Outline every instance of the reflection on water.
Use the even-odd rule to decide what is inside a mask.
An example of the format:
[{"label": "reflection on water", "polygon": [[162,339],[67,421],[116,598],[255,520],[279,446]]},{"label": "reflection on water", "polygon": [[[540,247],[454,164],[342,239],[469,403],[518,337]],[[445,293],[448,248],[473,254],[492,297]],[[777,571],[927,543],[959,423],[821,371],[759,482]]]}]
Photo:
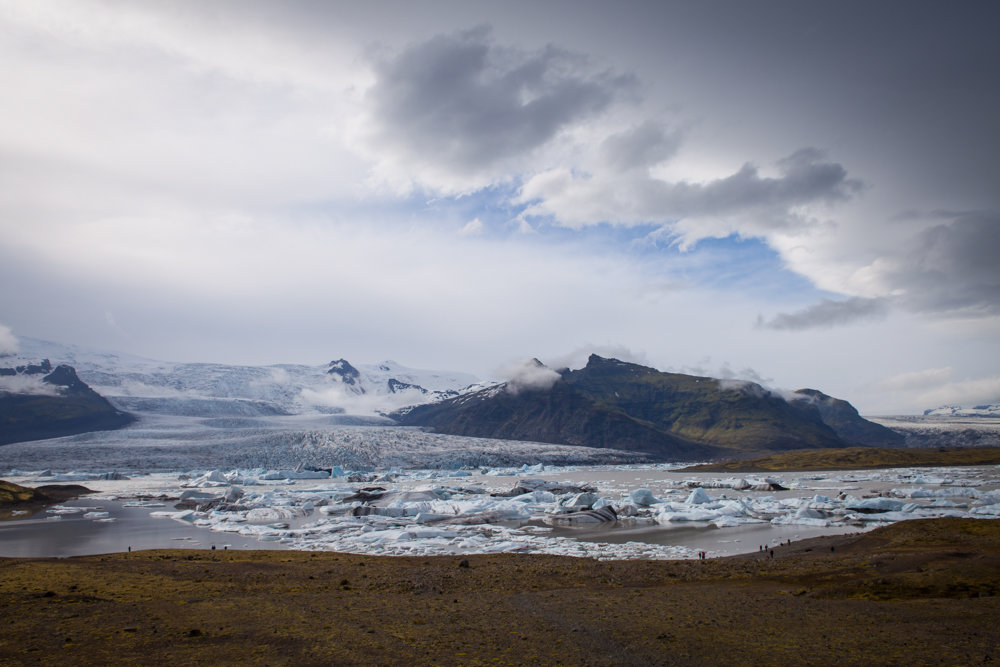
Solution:
[{"label": "reflection on water", "polygon": [[748,524],[721,529],[704,522],[690,522],[668,525],[654,524],[628,525],[626,521],[613,524],[598,524],[591,526],[574,528],[556,527],[549,534],[556,537],[564,537],[590,542],[620,544],[632,541],[662,545],[682,545],[692,549],[709,551],[715,556],[740,554],[758,550],[759,546],[775,545],[790,540],[795,541],[819,536],[860,532],[867,529],[854,526],[815,527],[799,525]]},{"label": "reflection on water", "polygon": [[[283,545],[273,542],[260,542],[237,535],[213,532],[182,522],[149,516],[149,512],[171,508],[125,507],[125,502],[85,498],[64,503],[60,506],[83,508],[81,512],[70,514],[54,514],[43,510],[30,516],[0,522],[0,557],[62,557],[108,553],[144,549],[183,548],[210,549],[213,545],[218,549],[283,549]],[[107,522],[83,517],[88,511],[105,512],[115,521]]]}]

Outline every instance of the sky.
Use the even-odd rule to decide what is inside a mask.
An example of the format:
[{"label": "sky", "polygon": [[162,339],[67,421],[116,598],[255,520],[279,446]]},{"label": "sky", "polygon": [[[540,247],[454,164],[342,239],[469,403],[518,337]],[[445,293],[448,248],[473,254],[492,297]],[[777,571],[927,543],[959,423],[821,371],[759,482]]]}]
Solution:
[{"label": "sky", "polygon": [[813,387],[850,401],[867,415],[1000,401],[1000,42],[995,35],[1000,9],[996,2],[588,2],[338,2],[37,0],[0,6],[0,354],[29,337],[168,360],[255,364],[396,361],[411,367],[462,370],[487,378],[523,357],[579,368],[591,351],[677,372],[753,380],[775,388]]}]

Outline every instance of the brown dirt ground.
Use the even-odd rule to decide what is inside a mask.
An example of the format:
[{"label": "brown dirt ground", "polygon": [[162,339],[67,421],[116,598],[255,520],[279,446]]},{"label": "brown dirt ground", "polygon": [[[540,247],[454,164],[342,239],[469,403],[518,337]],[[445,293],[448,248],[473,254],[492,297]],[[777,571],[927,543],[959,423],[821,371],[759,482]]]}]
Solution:
[{"label": "brown dirt ground", "polygon": [[772,453],[758,458],[727,461],[691,466],[679,470],[679,472],[718,472],[723,473],[828,470],[853,470],[904,467],[1000,465],[1000,447],[930,448],[897,448],[851,447],[850,448],[799,450]]},{"label": "brown dirt ground", "polygon": [[760,665],[983,664],[1000,658],[1000,520],[910,520],[865,534],[813,539],[776,548],[773,559],[767,552],[705,561],[610,561],[527,555],[416,558],[372,557],[334,553],[168,550],[61,559],[0,559],[0,665],[30,664],[455,665],[502,664],[584,665],[731,664]]}]

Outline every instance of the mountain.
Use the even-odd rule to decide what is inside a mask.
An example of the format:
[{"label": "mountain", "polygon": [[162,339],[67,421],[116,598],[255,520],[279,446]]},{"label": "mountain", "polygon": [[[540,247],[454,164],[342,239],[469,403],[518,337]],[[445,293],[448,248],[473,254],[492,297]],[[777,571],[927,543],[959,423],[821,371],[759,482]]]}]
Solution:
[{"label": "mountain", "polygon": [[803,403],[802,407],[807,409],[810,404],[819,411],[821,420],[833,429],[838,436],[849,446],[901,447],[905,445],[905,437],[895,431],[861,417],[855,407],[846,401],[834,398],[814,389],[799,389],[789,399],[793,406]]},{"label": "mountain", "polygon": [[475,376],[464,373],[414,369],[389,361],[368,365],[354,365],[343,358],[316,366],[289,364],[262,366],[165,362],[123,354],[96,351],[29,338],[21,338],[16,363],[29,364],[40,358],[51,358],[73,366],[82,379],[121,410],[199,417],[263,417],[309,413],[373,416],[409,405],[452,397],[479,381]]},{"label": "mountain", "polygon": [[117,409],[107,400],[81,381],[73,367],[64,364],[54,368],[47,358],[42,363],[0,368],[0,444],[43,439],[96,431],[118,429],[134,421],[134,416]]},{"label": "mountain", "polygon": [[401,410],[389,415],[403,425],[424,426],[449,434],[546,442],[639,451],[674,460],[704,459],[734,453],[848,446],[861,438],[892,439],[891,431],[862,419],[850,405],[814,390],[801,390],[788,401],[753,383],[721,381],[713,378],[661,372],[652,368],[592,355],[584,369],[560,371],[549,388],[519,388],[510,382],[434,403]]}]

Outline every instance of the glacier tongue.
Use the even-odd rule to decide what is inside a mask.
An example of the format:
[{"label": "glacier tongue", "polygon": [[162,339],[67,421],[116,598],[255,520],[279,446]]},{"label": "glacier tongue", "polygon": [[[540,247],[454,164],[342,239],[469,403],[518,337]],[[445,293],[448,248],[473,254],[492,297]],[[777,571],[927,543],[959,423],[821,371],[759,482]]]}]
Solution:
[{"label": "glacier tongue", "polygon": [[141,413],[220,418],[274,416],[311,413],[374,416],[407,406],[457,395],[470,387],[482,388],[479,378],[467,373],[409,368],[393,361],[355,365],[343,359],[316,366],[289,364],[253,366],[206,363],[180,363],[151,360],[129,355],[100,352],[23,337],[17,361],[35,361],[46,359],[73,366],[82,380],[122,409]]}]

